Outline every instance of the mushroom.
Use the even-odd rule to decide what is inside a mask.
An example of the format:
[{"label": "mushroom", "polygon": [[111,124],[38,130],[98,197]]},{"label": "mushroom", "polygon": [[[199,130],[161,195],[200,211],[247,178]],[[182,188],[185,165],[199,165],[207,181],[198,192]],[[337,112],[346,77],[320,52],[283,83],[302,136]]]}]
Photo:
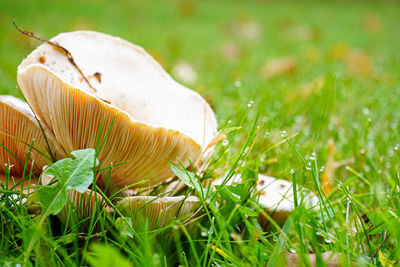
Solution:
[{"label": "mushroom", "polygon": [[[49,41],[58,46],[47,43],[41,45],[22,62],[18,69],[18,82],[24,95],[39,118],[49,127],[64,150],[68,153],[74,150],[92,147],[100,147],[103,140],[105,141],[98,155],[100,169],[113,166],[110,177],[114,190],[145,180],[146,182],[136,186],[145,186],[157,184],[172,176],[168,161],[176,163],[180,160],[184,166],[195,165],[207,154],[207,147],[217,135],[217,123],[212,109],[200,95],[174,81],[162,68],[158,63],[141,48],[119,38],[104,34],[90,31],[76,31],[58,35]],[[105,185],[108,175],[104,174],[99,182]]]},{"label": "mushroom", "polygon": [[144,229],[145,225],[148,224],[148,230],[153,230],[161,228],[167,225],[175,219],[187,219],[200,207],[200,201],[197,197],[191,196],[187,197],[185,196],[167,197],[145,196],[133,196],[124,198],[117,203],[117,207],[124,216],[130,217],[134,228],[139,230]]},{"label": "mushroom", "polygon": [[[279,224],[283,224],[294,209],[294,202],[293,185],[291,182],[281,179],[277,179],[273,177],[260,174],[258,174],[258,178],[256,186],[256,192],[252,192],[257,196],[258,202],[273,219]],[[311,192],[305,189],[298,189],[299,198],[298,196],[299,201],[303,198],[299,195],[303,193],[305,204],[310,207],[316,206],[318,202],[318,198]],[[240,174],[235,174],[230,180],[226,181],[225,185],[230,185],[243,182]],[[269,220],[260,213],[259,218],[260,223],[263,227],[267,228],[269,224]],[[222,184],[224,180],[222,177],[212,182],[213,187]]]},{"label": "mushroom", "polygon": [[[33,175],[37,177],[40,173],[44,165],[48,164],[52,161],[52,157],[56,159],[65,154],[62,149],[58,145],[51,131],[44,124],[41,128],[37,120],[27,104],[19,99],[11,96],[0,96],[0,174],[6,174],[6,163],[11,176],[20,177],[29,176],[31,170]],[[29,161],[26,160],[29,154]],[[23,169],[26,163],[26,170]]]},{"label": "mushroom", "polygon": [[[294,205],[294,201],[293,184],[288,181],[272,177],[259,174],[256,188],[258,192],[259,196],[259,202],[266,210],[271,216],[278,224],[283,224],[287,219],[295,207]],[[305,201],[306,206],[311,207],[316,206],[318,202],[318,198],[311,192],[305,189],[301,189],[297,190],[299,202],[302,198],[299,194],[303,194],[303,201]],[[269,223],[268,219],[261,214],[260,214],[259,218],[260,224],[264,227],[268,225]]]}]

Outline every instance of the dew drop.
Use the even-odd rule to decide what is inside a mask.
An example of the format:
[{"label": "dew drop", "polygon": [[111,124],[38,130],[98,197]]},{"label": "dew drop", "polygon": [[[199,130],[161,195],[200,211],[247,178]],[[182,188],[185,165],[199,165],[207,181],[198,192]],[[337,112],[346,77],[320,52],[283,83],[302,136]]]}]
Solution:
[{"label": "dew drop", "polygon": [[290,171],[290,175],[291,173],[293,175],[295,172],[296,171],[292,168]]},{"label": "dew drop", "polygon": [[281,137],[283,138],[287,138],[287,133],[284,129],[282,132],[281,130]]},{"label": "dew drop", "polygon": [[253,106],[254,102],[252,99],[250,102],[249,100],[249,103],[247,105],[249,108]]},{"label": "dew drop", "polygon": [[241,82],[238,80],[234,82],[235,87],[240,87],[241,86]]},{"label": "dew drop", "polygon": [[312,168],[311,167],[312,163],[309,161],[305,167],[306,170],[311,170]]},{"label": "dew drop", "polygon": [[363,115],[369,115],[370,114],[370,110],[368,108],[364,108],[362,111]]},{"label": "dew drop", "polygon": [[229,143],[230,142],[226,139],[225,138],[222,142],[223,147],[224,146],[227,146]]},{"label": "dew drop", "polygon": [[399,150],[400,146],[399,144],[396,144],[394,148],[394,150],[397,150],[395,151]]}]

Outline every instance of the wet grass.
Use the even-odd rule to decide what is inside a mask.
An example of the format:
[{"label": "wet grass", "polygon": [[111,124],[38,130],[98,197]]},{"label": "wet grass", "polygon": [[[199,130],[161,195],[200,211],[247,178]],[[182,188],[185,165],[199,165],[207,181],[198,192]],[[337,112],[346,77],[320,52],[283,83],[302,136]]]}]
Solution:
[{"label": "wet grass", "polygon": [[[49,217],[47,230],[28,259],[37,264],[69,265],[118,263],[147,266],[156,265],[194,265],[277,266],[285,262],[285,253],[296,252],[306,265],[309,252],[319,256],[331,250],[340,256],[342,265],[382,265],[399,262],[400,256],[400,214],[399,141],[400,54],[398,50],[400,41],[400,7],[394,1],[306,2],[222,1],[76,1],[6,1],[0,1],[0,94],[18,95],[16,76],[17,65],[40,43],[23,36],[12,27],[13,18],[22,27],[49,38],[60,32],[82,29],[96,30],[119,36],[144,47],[176,78],[203,95],[213,107],[217,115],[220,130],[231,128],[227,140],[219,144],[207,171],[208,177],[222,177],[230,172],[241,172],[244,178],[242,191],[219,190],[206,206],[206,215],[187,228],[178,223],[160,232],[137,234],[133,239],[119,233],[113,220],[103,215],[99,216],[104,223],[103,232],[90,237],[74,228],[65,230],[56,217]],[[321,206],[316,209],[307,208],[301,201],[284,225],[273,224],[266,230],[260,226],[254,212],[261,212],[255,197],[244,193],[252,189],[258,173],[296,182],[298,188],[310,188],[320,199]],[[27,207],[5,199],[15,189],[3,188],[0,200],[4,204],[0,209],[0,262],[12,265],[26,261],[26,241],[31,236],[24,229],[31,229],[35,222]],[[186,62],[197,73],[195,80],[179,73],[179,62]]]}]

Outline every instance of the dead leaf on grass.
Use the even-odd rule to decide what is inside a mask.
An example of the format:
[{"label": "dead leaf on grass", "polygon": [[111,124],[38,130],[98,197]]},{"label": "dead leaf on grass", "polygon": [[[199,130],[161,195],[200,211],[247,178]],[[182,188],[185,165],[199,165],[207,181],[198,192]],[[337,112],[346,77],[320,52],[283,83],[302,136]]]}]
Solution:
[{"label": "dead leaf on grass", "polygon": [[376,14],[370,14],[366,16],[365,16],[363,20],[363,26],[366,32],[373,34],[377,34],[381,32],[382,32],[383,24],[381,17]]},{"label": "dead leaf on grass", "polygon": [[288,56],[286,57],[269,59],[262,67],[260,73],[262,78],[265,79],[269,79],[273,78],[277,76],[285,75],[294,73],[297,69],[298,68],[298,64],[296,60],[292,57]]},{"label": "dead leaf on grass", "polygon": [[248,40],[254,41],[260,39],[262,34],[262,27],[256,22],[250,18],[245,16],[245,17],[241,18],[238,20],[232,23],[228,26],[228,33],[233,36],[236,37]]},{"label": "dead leaf on grass", "polygon": [[345,61],[348,73],[349,74],[351,75],[356,74],[360,74],[366,76],[370,76],[373,72],[373,63],[371,59],[368,54],[361,50],[353,50],[346,56]]}]

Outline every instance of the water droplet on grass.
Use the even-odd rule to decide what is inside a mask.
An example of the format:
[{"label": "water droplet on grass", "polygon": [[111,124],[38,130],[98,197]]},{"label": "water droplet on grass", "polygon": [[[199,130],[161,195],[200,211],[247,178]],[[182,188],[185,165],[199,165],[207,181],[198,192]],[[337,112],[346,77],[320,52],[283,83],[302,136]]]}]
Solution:
[{"label": "water droplet on grass", "polygon": [[309,161],[305,167],[306,170],[311,170],[312,168],[311,167],[312,163]]},{"label": "water droplet on grass", "polygon": [[370,114],[370,110],[368,108],[364,108],[362,112],[364,116],[365,115],[369,115]]},{"label": "water droplet on grass", "polygon": [[237,80],[237,81],[234,82],[235,87],[240,87],[241,86],[241,82]]},{"label": "water droplet on grass", "polygon": [[224,146],[227,146],[229,143],[230,142],[226,139],[225,138],[222,142],[223,147]]},{"label": "water droplet on grass", "polygon": [[283,138],[287,138],[287,133],[284,129],[282,132],[281,130],[281,137]]}]

